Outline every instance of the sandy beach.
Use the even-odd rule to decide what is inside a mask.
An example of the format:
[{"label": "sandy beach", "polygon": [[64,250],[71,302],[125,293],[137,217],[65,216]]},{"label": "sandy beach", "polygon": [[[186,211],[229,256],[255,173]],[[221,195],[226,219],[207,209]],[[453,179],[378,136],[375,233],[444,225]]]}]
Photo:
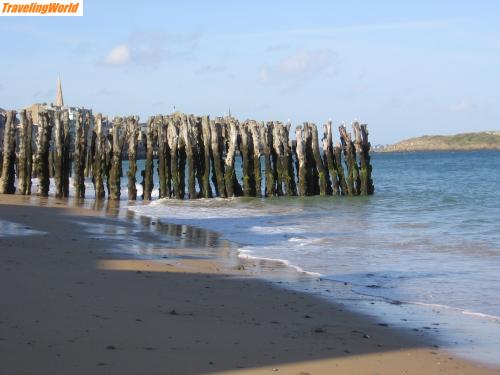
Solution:
[{"label": "sandy beach", "polygon": [[[116,244],[108,238],[90,235],[87,228],[112,226],[119,221],[122,228],[132,227],[132,223],[89,208],[67,207],[56,200],[0,195],[0,219],[37,232],[27,235],[0,233],[0,374],[273,374],[316,375],[325,374],[499,374],[500,370],[457,358],[445,350],[411,333],[380,324],[372,319],[309,295],[283,289],[240,272],[233,272],[210,257],[169,260],[158,262],[119,255],[112,252]],[[151,240],[161,247],[162,236],[144,240],[144,247]]]}]

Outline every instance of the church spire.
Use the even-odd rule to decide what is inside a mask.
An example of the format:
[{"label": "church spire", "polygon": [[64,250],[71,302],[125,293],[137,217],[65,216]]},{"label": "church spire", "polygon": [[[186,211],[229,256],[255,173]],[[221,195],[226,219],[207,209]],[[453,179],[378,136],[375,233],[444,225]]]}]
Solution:
[{"label": "church spire", "polygon": [[57,92],[55,102],[55,106],[62,107],[64,106],[64,102],[63,97],[61,80],[62,79],[58,78],[57,87]]}]

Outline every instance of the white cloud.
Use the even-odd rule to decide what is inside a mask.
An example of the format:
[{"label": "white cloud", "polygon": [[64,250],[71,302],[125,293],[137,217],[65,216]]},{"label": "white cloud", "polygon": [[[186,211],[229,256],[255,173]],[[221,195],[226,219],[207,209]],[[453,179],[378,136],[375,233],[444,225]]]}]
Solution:
[{"label": "white cloud", "polygon": [[191,58],[201,36],[201,33],[177,34],[172,34],[155,31],[136,31],[130,35],[128,39],[121,44],[115,47],[109,52],[104,61],[107,65],[119,65],[132,64],[141,66],[157,67],[166,60],[185,60]]},{"label": "white cloud", "polygon": [[331,65],[333,58],[333,54],[331,50],[327,49],[319,49],[317,50],[304,50],[292,55],[288,56],[274,64],[264,66],[260,69],[259,78],[262,83],[274,83],[293,80],[297,81],[301,81],[314,78],[322,74],[327,72]]},{"label": "white cloud", "polygon": [[108,54],[105,60],[106,63],[112,65],[122,65],[130,62],[132,57],[130,45],[126,44],[122,44],[113,48]]}]

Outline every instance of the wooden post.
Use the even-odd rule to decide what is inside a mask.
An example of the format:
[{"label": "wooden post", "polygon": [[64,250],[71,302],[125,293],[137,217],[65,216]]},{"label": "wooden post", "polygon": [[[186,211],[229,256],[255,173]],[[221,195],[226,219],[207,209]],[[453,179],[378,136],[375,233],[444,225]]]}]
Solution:
[{"label": "wooden post", "polygon": [[255,196],[260,197],[262,196],[262,178],[260,158],[261,143],[260,132],[261,134],[260,127],[264,125],[254,121],[249,123],[249,128],[252,139],[253,150],[252,151],[253,160],[252,161],[253,167],[253,171]]},{"label": "wooden post", "polygon": [[324,166],[319,149],[318,134],[317,128],[315,124],[311,123],[310,125],[312,138],[312,153],[314,158],[315,164],[319,179],[319,195],[323,196],[327,195],[327,172]]},{"label": "wooden post", "polygon": [[307,173],[307,169],[305,157],[305,146],[304,133],[301,125],[297,126],[295,131],[296,135],[296,155],[298,162],[298,194],[301,196],[305,196],[308,194]]},{"label": "wooden post", "polygon": [[129,116],[126,120],[126,124],[127,130],[126,134],[127,142],[127,149],[129,165],[128,173],[128,200],[136,200],[137,198],[136,178],[137,168],[136,157],[137,159],[137,150],[139,138],[141,134],[138,124],[139,118],[133,116]]},{"label": "wooden post", "polygon": [[85,168],[87,145],[87,131],[88,127],[87,123],[89,120],[88,114],[83,114],[79,110],[75,115],[75,130],[74,153],[74,172],[73,183],[75,191],[75,197],[84,199],[85,195]]},{"label": "wooden post", "polygon": [[31,183],[31,171],[28,171],[28,168],[31,168],[31,164],[28,159],[32,157],[31,144],[32,123],[31,118],[31,113],[27,113],[25,109],[20,112],[20,121],[19,144],[19,152],[17,165],[18,167],[18,190],[20,194],[25,195],[29,194]]},{"label": "wooden post", "polygon": [[3,149],[2,172],[0,180],[0,194],[15,194],[15,172],[16,150],[15,130],[16,128],[16,111],[8,111],[6,117],[4,128]]},{"label": "wooden post", "polygon": [[103,133],[102,124],[102,115],[99,113],[95,118],[94,128],[93,130],[94,148],[92,170],[92,177],[94,185],[96,199],[103,199],[105,196],[104,183],[103,179],[105,159],[105,138]]},{"label": "wooden post", "polygon": [[109,199],[114,200],[119,200],[121,193],[121,176],[122,154],[123,148],[126,138],[126,131],[123,125],[123,119],[119,117],[115,117],[112,124],[112,155],[110,175],[110,190]]},{"label": "wooden post", "polygon": [[112,130],[108,126],[108,120],[106,117],[106,128],[104,136],[104,145],[105,143],[104,152],[104,161],[103,166],[105,179],[106,183],[106,187],[108,198],[109,199],[111,192],[111,180],[110,176],[112,161]]},{"label": "wooden post", "polygon": [[55,194],[56,198],[60,198],[63,197],[62,171],[63,157],[63,128],[61,116],[61,111],[57,110],[54,113],[54,151],[53,149],[54,156],[54,160],[53,164],[54,168]]},{"label": "wooden post", "polygon": [[283,195],[283,175],[284,169],[282,164],[284,151],[281,139],[281,130],[282,124],[279,122],[273,122],[272,130],[273,152],[273,162],[275,174],[276,184],[276,195],[281,196]]},{"label": "wooden post", "polygon": [[237,182],[234,169],[235,157],[238,139],[238,130],[236,122],[232,119],[229,119],[229,138],[228,143],[229,143],[226,155],[225,164],[225,183],[227,195],[229,197],[233,197],[238,196],[238,189],[235,189]]},{"label": "wooden post", "polygon": [[275,195],[275,182],[273,169],[271,157],[272,141],[272,123],[268,122],[264,127],[264,125],[260,128],[262,144],[263,144],[264,163],[265,167],[265,196],[268,197]]},{"label": "wooden post", "polygon": [[372,167],[370,163],[370,158],[369,151],[371,146],[368,140],[368,130],[366,124],[359,124],[358,122],[354,122],[353,127],[355,134],[356,143],[356,147],[360,156],[360,195],[371,195],[374,191],[374,187],[372,177],[371,178]]},{"label": "wooden post", "polygon": [[26,164],[25,189],[26,195],[31,195],[32,182],[33,164],[33,116],[32,112],[27,112],[27,116],[28,126],[26,134]]},{"label": "wooden post", "polygon": [[217,185],[216,183],[218,196],[222,198],[226,198],[227,196],[225,180],[225,176],[223,156],[223,123],[220,121],[210,122],[210,132],[212,163],[213,163]]},{"label": "wooden post", "polygon": [[168,143],[170,150],[171,161],[172,187],[172,195],[179,199],[181,199],[178,168],[178,159],[177,154],[179,137],[178,132],[178,127],[176,121],[172,115],[169,120],[167,131],[167,137]]},{"label": "wooden post", "polygon": [[333,157],[334,165],[339,177],[339,182],[341,190],[341,195],[348,195],[349,191],[346,178],[342,161],[342,148],[340,144],[341,143],[337,143],[335,147],[333,149]]},{"label": "wooden post", "polygon": [[280,137],[283,150],[282,158],[281,162],[283,170],[282,172],[285,191],[285,195],[292,196],[297,195],[297,190],[295,180],[293,165],[293,159],[291,149],[289,135],[289,133],[291,126],[290,122],[285,126],[281,125],[280,130]]},{"label": "wooden post", "polygon": [[243,188],[243,196],[255,196],[255,181],[253,172],[253,148],[251,136],[249,133],[249,123],[245,121],[240,127],[240,134],[241,138],[240,147],[240,152],[242,159]]},{"label": "wooden post", "polygon": [[326,161],[327,168],[328,168],[331,179],[332,187],[332,195],[339,195],[341,190],[340,189],[339,176],[338,172],[334,163],[333,148],[332,140],[331,121],[327,122],[329,123],[324,124],[324,134],[322,142],[323,146],[323,156]]},{"label": "wooden post", "polygon": [[51,114],[46,111],[39,112],[39,121],[40,121],[37,138],[36,165],[35,164],[38,180],[38,195],[43,196],[48,196],[50,184],[49,173],[49,161],[50,143],[52,134],[53,122],[53,118]]},{"label": "wooden post", "polygon": [[69,118],[69,111],[64,109],[62,118],[63,124],[63,135],[62,144],[63,148],[62,159],[62,168],[61,173],[62,185],[62,189],[63,197],[69,197],[69,181],[71,173],[71,140]]},{"label": "wooden post", "polygon": [[168,146],[166,134],[168,122],[164,120],[163,116],[159,115],[155,118],[156,127],[158,136],[158,165],[159,187],[159,198],[165,198],[170,196],[169,188],[167,184],[167,152]]},{"label": "wooden post", "polygon": [[195,168],[193,150],[193,142],[192,127],[194,127],[194,119],[190,116],[182,115],[182,134],[185,146],[185,150],[187,163],[188,177],[188,195],[189,199],[197,199],[196,189]]},{"label": "wooden post", "polygon": [[146,134],[146,160],[145,165],[144,188],[144,200],[151,200],[151,195],[153,188],[153,156],[154,146],[155,130],[154,117],[150,116],[147,123]]},{"label": "wooden post", "polygon": [[347,189],[349,195],[359,195],[358,184],[359,174],[358,170],[358,166],[356,160],[356,151],[350,135],[347,131],[345,125],[341,125],[339,128],[341,142],[347,168],[348,172],[347,177]]},{"label": "wooden post", "polygon": [[312,128],[310,123],[304,123],[303,136],[305,144],[305,160],[307,175],[307,195],[318,195],[320,192],[319,183],[319,178],[315,159],[313,153],[313,145]]},{"label": "wooden post", "polygon": [[185,179],[186,165],[186,145],[184,139],[182,135],[182,115],[179,114],[176,119],[178,126],[178,183],[179,181],[178,198],[183,200],[185,196],[185,188],[186,183]]},{"label": "wooden post", "polygon": [[[202,125],[203,153],[203,161],[201,164],[203,165],[202,182],[201,189],[203,198],[212,198],[212,190],[210,184],[210,171],[211,149],[212,136],[211,127],[211,122],[209,116],[203,116],[201,124]],[[214,159],[215,162],[215,156]]]}]

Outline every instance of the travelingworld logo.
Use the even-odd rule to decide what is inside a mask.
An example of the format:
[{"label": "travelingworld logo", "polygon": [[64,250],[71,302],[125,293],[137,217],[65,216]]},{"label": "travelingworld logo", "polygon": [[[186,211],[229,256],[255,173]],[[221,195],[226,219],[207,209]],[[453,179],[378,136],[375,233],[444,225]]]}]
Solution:
[{"label": "travelingworld logo", "polygon": [[27,1],[25,0],[12,0],[0,3],[0,16],[83,16],[83,0],[76,0],[55,2],[50,0]]}]

